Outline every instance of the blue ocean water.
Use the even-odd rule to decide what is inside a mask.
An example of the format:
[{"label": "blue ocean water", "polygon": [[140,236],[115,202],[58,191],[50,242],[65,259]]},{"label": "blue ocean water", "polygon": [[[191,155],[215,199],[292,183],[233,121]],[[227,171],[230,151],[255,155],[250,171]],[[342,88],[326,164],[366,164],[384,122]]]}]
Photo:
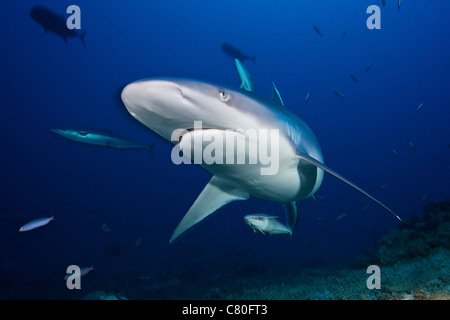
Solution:
[{"label": "blue ocean water", "polygon": [[[270,98],[272,81],[276,83],[286,106],[310,126],[320,141],[326,164],[376,197],[405,219],[421,213],[422,206],[429,201],[439,201],[449,197],[449,167],[450,35],[445,13],[450,10],[450,2],[442,0],[433,1],[405,0],[398,11],[396,1],[388,1],[385,7],[378,0],[356,1],[229,1],[220,4],[214,1],[93,1],[59,2],[42,0],[7,3],[0,12],[0,27],[3,32],[0,54],[1,74],[0,143],[2,147],[0,172],[1,212],[21,212],[31,219],[55,215],[55,222],[27,233],[17,232],[24,221],[7,218],[0,221],[0,286],[5,289],[0,298],[78,298],[94,290],[112,289],[131,294],[130,284],[140,277],[161,277],[166,281],[173,274],[218,274],[250,266],[281,272],[285,269],[341,265],[373,246],[374,239],[399,222],[384,209],[333,177],[326,175],[317,195],[318,201],[305,200],[299,203],[299,222],[292,237],[255,235],[242,220],[244,215],[260,212],[285,217],[281,204],[253,198],[228,204],[181,236],[177,242],[168,244],[172,232],[209,180],[211,175],[198,166],[173,164],[170,157],[172,146],[133,118],[118,99],[119,91],[124,85],[142,78],[168,76],[192,78],[240,88],[233,60],[219,49],[223,43],[229,43],[250,55],[258,54],[255,62],[243,62],[254,79],[257,94]],[[50,129],[63,127],[108,129],[144,144],[155,143],[156,164],[145,150],[120,150],[90,146],[65,140],[51,133]],[[73,3],[80,7],[86,48],[78,38],[63,39],[44,29],[30,18],[31,7],[40,5],[67,17],[66,8]],[[83,281],[83,293],[68,290],[63,279],[68,265],[95,266],[97,270]],[[368,30],[366,8],[374,4],[381,7],[381,30]],[[106,223],[113,232],[106,233],[100,228]],[[343,100],[334,94],[335,89],[346,95]],[[314,31],[313,25],[320,26],[323,36]],[[140,237],[143,242],[139,248],[135,243]]]}]

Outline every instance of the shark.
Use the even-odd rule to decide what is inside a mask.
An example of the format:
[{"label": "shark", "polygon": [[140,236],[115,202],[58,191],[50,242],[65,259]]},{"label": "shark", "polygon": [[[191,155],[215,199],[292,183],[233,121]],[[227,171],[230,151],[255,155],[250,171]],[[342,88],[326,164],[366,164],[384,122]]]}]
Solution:
[{"label": "shark", "polygon": [[[239,156],[252,157],[253,144],[259,144],[262,136],[252,140],[247,134],[250,129],[261,130],[278,129],[278,139],[270,142],[271,151],[278,148],[278,170],[270,174],[262,174],[261,168],[267,167],[267,163],[260,161],[253,164],[247,163],[235,163],[201,162],[198,164],[212,174],[212,178],[205,187],[176,227],[169,240],[170,244],[186,231],[230,202],[247,200],[250,196],[269,201],[281,203],[285,209],[287,226],[292,229],[297,225],[297,203],[302,200],[311,198],[321,186],[325,172],[344,182],[384,208],[401,221],[400,217],[388,207],[355,184],[324,164],[324,159],[320,145],[312,129],[302,120],[281,103],[276,93],[274,100],[266,98],[255,93],[205,81],[182,78],[150,78],[133,82],[125,86],[121,93],[122,100],[128,112],[137,120],[176,147],[193,139],[200,138],[200,149],[208,147],[201,138],[214,136],[248,142],[248,147],[241,149]],[[195,121],[202,121],[201,129],[195,126]]]},{"label": "shark", "polygon": [[95,130],[73,129],[62,129],[58,128],[56,129],[50,129],[50,131],[60,136],[70,140],[92,145],[100,146],[111,147],[118,149],[143,149],[148,150],[154,162],[155,160],[154,154],[153,150],[156,143],[152,143],[151,145],[144,145],[134,141],[124,138],[120,137],[113,133],[107,130]]},{"label": "shark", "polygon": [[242,62],[246,60],[252,60],[254,64],[255,62],[256,64],[255,60],[257,56],[257,54],[250,56],[242,52],[242,51],[235,47],[229,44],[225,43],[221,44],[221,49],[225,54],[234,59],[237,59]]},{"label": "shark", "polygon": [[76,37],[80,38],[82,42],[84,47],[86,47],[84,37],[85,39],[86,32],[79,33],[75,30],[68,29],[66,24],[66,20],[63,15],[59,15],[44,7],[40,6],[34,6],[30,11],[30,17],[40,25],[44,28],[45,33],[50,31],[62,38],[68,44],[68,38]]}]

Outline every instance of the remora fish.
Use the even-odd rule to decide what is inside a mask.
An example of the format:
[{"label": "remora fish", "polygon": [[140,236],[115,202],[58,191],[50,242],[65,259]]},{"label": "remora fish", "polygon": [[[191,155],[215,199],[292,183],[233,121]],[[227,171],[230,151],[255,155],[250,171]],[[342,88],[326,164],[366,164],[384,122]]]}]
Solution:
[{"label": "remora fish", "polygon": [[283,224],[279,221],[277,216],[270,216],[266,214],[256,214],[248,215],[244,216],[244,220],[247,225],[255,232],[259,231],[264,234],[269,233],[270,235],[283,234],[288,234],[292,236],[292,229]]},{"label": "remora fish", "polygon": [[254,64],[256,59],[257,55],[249,56],[244,53],[230,44],[225,43],[221,45],[221,49],[223,52],[229,56],[234,59],[238,59],[239,61],[243,62],[246,60],[252,60]]},{"label": "remora fish", "polygon": [[30,11],[30,17],[39,24],[43,27],[45,32],[51,31],[52,32],[59,36],[67,43],[67,39],[73,37],[79,37],[82,42],[84,47],[86,47],[84,39],[87,32],[79,33],[74,29],[69,29],[66,24],[66,18],[62,15],[58,15],[48,9],[41,6],[34,6]]},{"label": "remora fish", "polygon": [[100,146],[111,147],[119,149],[144,149],[148,150],[153,160],[155,161],[153,150],[156,143],[154,143],[148,146],[147,145],[143,145],[128,139],[119,137],[112,133],[108,132],[105,130],[101,132],[99,131],[91,131],[76,129],[50,129],[50,131],[54,133],[70,140],[92,145]]},{"label": "remora fish", "polygon": [[[244,150],[238,150],[235,158],[242,156],[246,159],[255,155],[249,150],[256,150],[261,142],[259,138],[248,139],[245,130],[278,130],[278,139],[271,144],[271,150],[279,150],[279,155],[273,159],[278,163],[277,168],[269,173],[261,174],[264,169],[273,169],[260,162],[253,164],[228,164],[216,162],[208,163],[204,161],[199,163],[205,169],[214,175],[176,228],[170,240],[171,243],[181,234],[229,202],[248,199],[250,195],[261,199],[283,203],[286,209],[288,226],[292,228],[297,224],[297,201],[309,198],[320,188],[323,179],[324,171],[351,186],[386,209],[398,219],[402,221],[393,211],[357,186],[323,164],[322,152],[316,137],[312,131],[300,118],[278,103],[252,93],[206,82],[179,78],[158,78],[138,81],[129,84],[122,90],[122,100],[132,116],[165,139],[175,144],[172,155],[176,154],[193,140],[198,139],[201,143],[194,146],[193,154],[203,151],[210,146],[205,142],[215,138],[243,141],[251,144]],[[202,127],[196,129],[194,123],[202,119]]]},{"label": "remora fish", "polygon": [[236,70],[239,76],[241,81],[241,85],[240,88],[254,93],[255,89],[253,81],[250,75],[246,69],[241,62],[237,59],[235,59],[235,64]]},{"label": "remora fish", "polygon": [[47,225],[50,221],[55,220],[53,215],[52,217],[40,218],[33,220],[27,223],[19,229],[19,232],[23,232],[28,231]]}]

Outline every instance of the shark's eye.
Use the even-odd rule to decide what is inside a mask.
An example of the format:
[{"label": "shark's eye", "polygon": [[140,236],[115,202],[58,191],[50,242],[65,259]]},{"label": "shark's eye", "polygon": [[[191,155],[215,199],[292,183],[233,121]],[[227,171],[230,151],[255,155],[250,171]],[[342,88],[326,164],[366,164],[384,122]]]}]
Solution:
[{"label": "shark's eye", "polygon": [[219,92],[219,96],[220,100],[224,102],[228,101],[230,96],[229,95],[229,94],[222,90],[220,91]]}]

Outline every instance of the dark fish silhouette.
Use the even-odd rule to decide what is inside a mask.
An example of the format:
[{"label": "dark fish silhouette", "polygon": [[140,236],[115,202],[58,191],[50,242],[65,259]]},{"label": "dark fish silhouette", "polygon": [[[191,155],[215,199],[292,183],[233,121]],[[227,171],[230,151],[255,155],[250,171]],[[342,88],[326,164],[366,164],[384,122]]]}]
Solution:
[{"label": "dark fish silhouette", "polygon": [[229,44],[224,43],[223,45],[222,43],[221,49],[224,53],[231,57],[235,59],[237,59],[241,62],[245,61],[246,60],[252,60],[254,64],[257,55],[249,56],[244,53],[238,49]]},{"label": "dark fish silhouette", "polygon": [[339,97],[339,98],[344,99],[345,96],[344,95],[341,91],[337,90],[334,90],[334,94]]},{"label": "dark fish silhouette", "polygon": [[323,34],[321,30],[317,25],[313,25],[313,27],[314,31],[320,35],[321,38]]},{"label": "dark fish silhouette", "polygon": [[84,47],[86,47],[84,39],[86,32],[80,33],[73,29],[69,29],[66,24],[66,18],[62,15],[58,15],[48,9],[41,6],[34,6],[30,11],[30,17],[43,27],[45,32],[51,31],[52,32],[59,36],[67,43],[67,39],[73,37],[79,37],[82,42]]}]

